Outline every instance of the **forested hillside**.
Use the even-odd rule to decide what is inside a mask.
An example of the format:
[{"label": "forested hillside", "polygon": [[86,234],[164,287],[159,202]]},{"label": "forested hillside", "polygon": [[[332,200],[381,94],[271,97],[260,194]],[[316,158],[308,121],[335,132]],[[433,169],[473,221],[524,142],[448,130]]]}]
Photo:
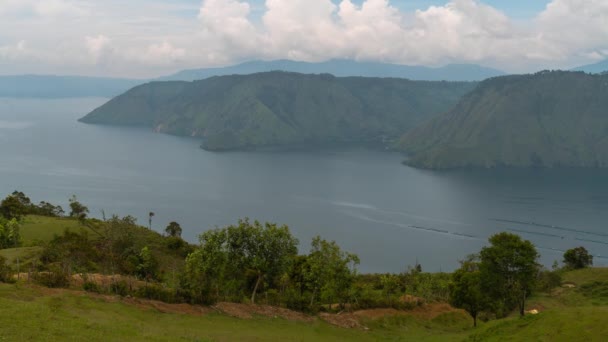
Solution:
[{"label": "forested hillside", "polygon": [[407,133],[399,143],[400,148],[410,154],[409,164],[417,167],[439,169],[473,166],[480,167],[514,166],[519,167],[608,167],[608,75],[591,75],[580,72],[546,71],[531,75],[525,75],[498,77],[481,82],[477,88],[466,96],[449,112]]},{"label": "forested hillside", "polygon": [[241,76],[237,75],[217,77],[195,82],[154,82],[139,86],[112,100],[81,119],[84,123],[147,126],[159,132],[185,136],[202,137],[204,148],[211,150],[243,149],[264,146],[272,146],[385,141],[395,138],[424,121],[447,110],[474,87],[475,83],[410,81],[404,79],[351,77],[339,78],[326,74],[310,75],[282,72],[270,72]]}]

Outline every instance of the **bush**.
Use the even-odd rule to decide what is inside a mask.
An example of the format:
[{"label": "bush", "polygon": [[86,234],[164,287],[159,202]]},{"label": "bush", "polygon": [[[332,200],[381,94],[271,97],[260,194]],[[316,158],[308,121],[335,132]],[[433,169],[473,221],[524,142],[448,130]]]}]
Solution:
[{"label": "bush", "polygon": [[52,288],[65,288],[70,286],[70,280],[68,274],[62,268],[58,267],[51,267],[48,272],[38,272],[34,274],[33,278],[34,282],[47,287]]},{"label": "bush", "polygon": [[593,265],[593,256],[589,254],[587,250],[583,247],[579,247],[567,250],[564,254],[564,263],[568,268],[577,269],[588,267]]},{"label": "bush", "polygon": [[178,302],[174,293],[172,290],[162,288],[162,287],[154,285],[150,285],[148,286],[142,287],[136,290],[134,294],[136,297],[143,298],[160,301],[168,303],[174,303]]},{"label": "bush", "polygon": [[83,284],[83,290],[87,292],[100,293],[102,292],[100,287],[97,283],[89,281],[85,281]]},{"label": "bush", "polygon": [[0,256],[0,282],[9,283],[15,282],[14,281],[12,277],[12,271],[10,267],[7,263],[6,257]]},{"label": "bush", "polygon": [[556,271],[543,270],[539,274],[536,285],[536,290],[541,291],[548,292],[555,288],[561,286],[562,278],[560,273]]},{"label": "bush", "polygon": [[129,293],[129,287],[127,283],[123,280],[115,282],[113,282],[110,286],[110,292],[117,295],[122,296],[127,296]]}]

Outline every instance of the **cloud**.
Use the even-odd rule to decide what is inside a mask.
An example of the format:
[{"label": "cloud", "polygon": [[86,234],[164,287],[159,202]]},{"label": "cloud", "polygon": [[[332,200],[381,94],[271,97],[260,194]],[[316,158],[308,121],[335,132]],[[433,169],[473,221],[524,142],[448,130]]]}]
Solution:
[{"label": "cloud", "polygon": [[[349,58],[407,64],[438,65],[449,63],[478,63],[514,72],[533,71],[546,68],[569,67],[608,57],[608,2],[604,0],[553,0],[533,19],[517,20],[479,0],[452,0],[441,6],[430,6],[413,11],[399,10],[396,0],[264,0],[263,5],[257,0],[201,0],[197,3],[163,0],[104,0],[0,0],[0,59],[14,61],[8,66],[0,65],[0,73],[37,70],[52,72],[148,76],[162,74],[184,68],[223,65],[250,59],[289,59],[315,61],[337,58]],[[20,51],[17,45],[20,41],[27,42]]]},{"label": "cloud", "polygon": [[77,17],[87,15],[88,13],[85,9],[70,1],[64,0],[0,0],[0,15],[5,15],[7,14],[21,16],[30,16],[50,18],[71,17]]},{"label": "cloud", "polygon": [[85,37],[85,46],[89,53],[93,58],[94,63],[99,63],[103,56],[111,51],[110,46],[112,40],[103,34],[99,34],[99,35],[91,37],[89,36]]}]

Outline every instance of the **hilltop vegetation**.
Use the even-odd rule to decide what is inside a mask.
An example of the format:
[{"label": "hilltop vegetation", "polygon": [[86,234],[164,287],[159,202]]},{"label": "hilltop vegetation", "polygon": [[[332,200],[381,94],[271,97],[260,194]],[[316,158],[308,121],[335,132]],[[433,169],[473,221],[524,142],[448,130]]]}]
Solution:
[{"label": "hilltop vegetation", "polygon": [[503,166],[526,167],[608,167],[608,75],[589,75],[581,72],[546,71],[531,75],[497,77],[481,82],[475,90],[465,96],[452,110],[405,134],[398,145],[411,156],[407,164],[422,168],[443,169],[465,167],[496,167]]},{"label": "hilltop vegetation", "polygon": [[450,108],[463,95],[474,87],[473,83],[426,82],[397,79],[364,78],[358,77],[339,78],[329,75],[307,75],[283,72],[270,72],[243,76],[238,75],[218,77],[192,82],[155,82],[139,86],[112,100],[81,119],[85,123],[121,125],[135,125],[153,128],[158,132],[203,138],[203,148],[211,150],[245,149],[266,146],[281,146],[337,143],[342,142],[383,142],[396,137],[427,119]]}]

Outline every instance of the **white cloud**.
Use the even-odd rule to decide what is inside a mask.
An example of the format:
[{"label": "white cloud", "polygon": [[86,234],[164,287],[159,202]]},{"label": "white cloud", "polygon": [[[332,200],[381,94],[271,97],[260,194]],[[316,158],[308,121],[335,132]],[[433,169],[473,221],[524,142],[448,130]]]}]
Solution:
[{"label": "white cloud", "polygon": [[111,39],[106,36],[100,33],[99,35],[91,37],[89,36],[85,37],[85,45],[89,53],[93,58],[94,63],[98,63],[105,53],[109,52],[110,50]]},{"label": "white cloud", "polygon": [[[467,62],[483,64],[517,72],[545,68],[568,67],[605,58],[608,54],[608,0],[554,0],[535,18],[523,21],[510,18],[504,13],[478,0],[453,0],[442,6],[432,6],[412,12],[401,11],[395,6],[398,0],[266,0],[262,8],[254,8],[252,0],[200,0],[199,5],[165,0],[104,0],[0,0],[0,60],[12,60],[11,64],[0,64],[0,73],[29,72],[33,70],[45,70],[50,73],[77,73],[140,76],[158,75],[179,69],[232,63],[248,59],[266,59],[285,58],[313,61],[335,58],[351,58],[409,64],[434,65]],[[20,49],[19,41],[27,41]]]}]

